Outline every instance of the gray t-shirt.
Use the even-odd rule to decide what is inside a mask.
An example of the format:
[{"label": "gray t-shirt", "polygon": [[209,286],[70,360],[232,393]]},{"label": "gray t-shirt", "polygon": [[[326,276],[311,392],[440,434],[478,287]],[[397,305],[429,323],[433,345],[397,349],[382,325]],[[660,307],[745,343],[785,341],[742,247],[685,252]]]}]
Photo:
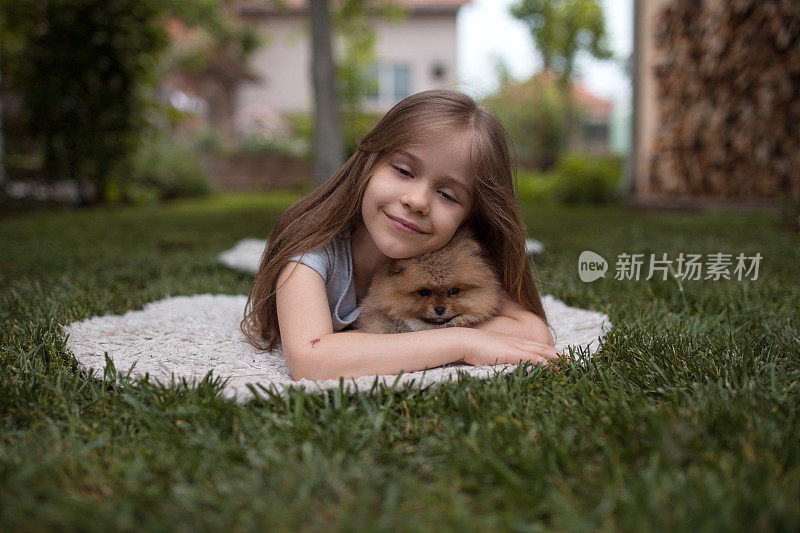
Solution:
[{"label": "gray t-shirt", "polygon": [[349,230],[345,228],[328,243],[316,249],[294,257],[289,260],[304,264],[312,268],[322,277],[325,284],[328,301],[330,308],[333,331],[340,331],[355,321],[359,314],[353,277],[353,265]]}]

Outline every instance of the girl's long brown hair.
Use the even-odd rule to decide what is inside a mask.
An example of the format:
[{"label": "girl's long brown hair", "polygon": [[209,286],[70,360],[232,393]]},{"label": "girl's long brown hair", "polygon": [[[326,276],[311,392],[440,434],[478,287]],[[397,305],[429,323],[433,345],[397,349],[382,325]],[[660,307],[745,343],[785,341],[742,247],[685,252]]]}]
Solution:
[{"label": "girl's long brown hair", "polygon": [[439,89],[417,93],[399,102],[384,115],[372,130],[360,140],[357,150],[330,179],[287,209],[271,231],[246,307],[241,329],[252,345],[260,350],[274,350],[280,341],[276,302],[276,283],[282,269],[293,256],[316,249],[325,244],[346,227],[353,232],[361,221],[361,206],[365,188],[376,168],[398,149],[423,142],[432,136],[461,131],[471,132],[470,161],[475,185],[473,210],[468,220],[477,238],[481,242],[497,270],[503,287],[515,301],[544,320],[549,326],[525,251],[525,233],[516,202],[516,163],[505,128],[491,112],[477,105],[472,98],[458,91]]}]

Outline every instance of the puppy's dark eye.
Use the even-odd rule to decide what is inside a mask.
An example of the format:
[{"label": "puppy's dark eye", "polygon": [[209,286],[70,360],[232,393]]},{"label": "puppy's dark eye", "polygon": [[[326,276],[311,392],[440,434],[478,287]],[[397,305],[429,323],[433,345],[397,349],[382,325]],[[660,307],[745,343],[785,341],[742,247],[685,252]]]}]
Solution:
[{"label": "puppy's dark eye", "polygon": [[448,296],[451,296],[459,293],[459,289],[457,288],[451,288],[447,293]]},{"label": "puppy's dark eye", "polygon": [[429,296],[431,293],[432,292],[428,289],[426,288],[418,291],[419,294],[424,297],[425,296]]}]

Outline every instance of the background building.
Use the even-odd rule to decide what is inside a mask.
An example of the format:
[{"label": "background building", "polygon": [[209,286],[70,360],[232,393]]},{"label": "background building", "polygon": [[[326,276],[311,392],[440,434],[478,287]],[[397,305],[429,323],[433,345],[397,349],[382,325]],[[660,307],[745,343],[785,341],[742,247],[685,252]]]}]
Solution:
[{"label": "background building", "polygon": [[[402,98],[427,89],[446,87],[456,88],[458,83],[456,63],[457,49],[456,15],[461,6],[467,4],[470,0],[400,0],[396,3],[408,8],[408,17],[399,24],[375,17],[377,64],[373,70],[378,79],[378,91],[369,95],[365,103],[365,111],[385,111]],[[269,44],[256,51],[250,62],[251,67],[260,79],[256,82],[243,83],[238,90],[237,110],[255,108],[266,103],[281,112],[311,111],[313,94],[310,76],[310,41],[308,35],[307,1],[303,0],[287,0],[288,11],[280,11],[269,5],[243,3],[238,8],[239,16],[247,23],[253,25],[269,37]],[[335,57],[341,57],[341,40],[335,40],[333,44]]]}]

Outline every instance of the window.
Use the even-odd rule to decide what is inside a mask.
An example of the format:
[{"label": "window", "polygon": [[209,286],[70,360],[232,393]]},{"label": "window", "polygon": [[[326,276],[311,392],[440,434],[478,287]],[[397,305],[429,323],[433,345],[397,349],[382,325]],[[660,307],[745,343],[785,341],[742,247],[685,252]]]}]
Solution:
[{"label": "window", "polygon": [[410,68],[408,64],[379,64],[372,67],[370,74],[371,80],[377,80],[377,83],[371,83],[367,90],[367,98],[372,101],[381,102],[394,103],[410,95],[411,91]]},{"label": "window", "polygon": [[605,141],[608,137],[608,124],[602,123],[587,123],[583,125],[583,130],[584,138],[588,141]]}]

